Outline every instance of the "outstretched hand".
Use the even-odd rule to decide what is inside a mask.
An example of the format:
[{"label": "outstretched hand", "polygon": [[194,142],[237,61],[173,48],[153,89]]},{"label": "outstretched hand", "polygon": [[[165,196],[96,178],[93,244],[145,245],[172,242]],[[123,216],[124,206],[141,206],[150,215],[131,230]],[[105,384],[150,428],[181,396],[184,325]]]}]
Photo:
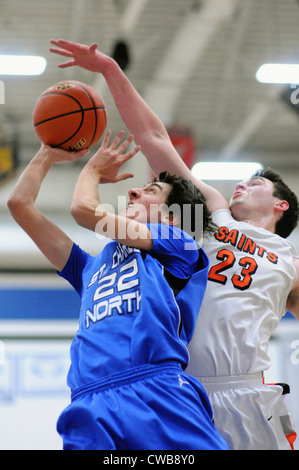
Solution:
[{"label": "outstretched hand", "polygon": [[108,61],[111,60],[109,57],[102,53],[97,49],[98,45],[95,43],[90,46],[69,41],[61,39],[56,40],[51,38],[51,43],[58,47],[54,48],[50,47],[51,52],[73,59],[58,65],[61,68],[66,68],[72,66],[80,66],[86,69],[94,72],[103,73]]},{"label": "outstretched hand", "polygon": [[99,149],[86,165],[87,169],[89,167],[94,172],[98,174],[100,183],[115,183],[135,176],[131,173],[127,172],[120,174],[118,174],[120,168],[124,163],[130,159],[140,150],[140,146],[135,146],[132,150],[126,151],[128,147],[134,139],[134,135],[129,135],[128,138],[121,142],[126,132],[122,131],[109,143],[112,132],[108,130]]}]

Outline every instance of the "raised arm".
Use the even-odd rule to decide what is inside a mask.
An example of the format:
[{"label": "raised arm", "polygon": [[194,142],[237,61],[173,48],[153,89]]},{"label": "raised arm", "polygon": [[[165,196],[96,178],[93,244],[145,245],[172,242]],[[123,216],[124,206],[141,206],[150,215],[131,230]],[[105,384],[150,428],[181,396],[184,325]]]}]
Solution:
[{"label": "raised arm", "polygon": [[63,40],[51,40],[52,44],[59,47],[49,49],[53,52],[72,59],[67,62],[60,64],[61,68],[77,65],[102,74],[106,81],[122,119],[130,133],[135,136],[135,142],[142,146],[142,151],[154,173],[158,174],[165,170],[190,179],[202,192],[206,197],[208,206],[211,212],[223,207],[228,208],[227,202],[221,194],[212,187],[195,178],[187,167],[174,147],[166,130],[161,120],[146,103],[114,60],[97,49],[97,44],[89,46]]},{"label": "raised arm", "polygon": [[19,179],[13,191],[8,200],[8,207],[13,217],[20,226],[30,237],[45,256],[59,272],[63,269],[69,257],[73,243],[71,239],[58,227],[45,216],[40,211],[35,205],[36,200],[43,180],[54,163],[62,159],[71,160],[84,155],[87,151],[83,151],[73,154],[43,145],[25,169]]},{"label": "raised arm", "polygon": [[117,214],[107,210],[100,200],[99,191],[99,184],[106,183],[114,183],[134,176],[130,173],[117,173],[124,162],[131,158],[140,150],[139,145],[126,152],[127,147],[133,140],[133,136],[131,135],[121,143],[122,138],[125,134],[123,131],[109,143],[111,131],[108,131],[105,136],[99,149],[95,154],[87,163],[80,173],[74,192],[71,209],[71,213],[78,224],[83,227],[101,234],[109,238],[130,246],[145,250],[149,250],[152,246],[152,240],[150,232],[146,225]]}]

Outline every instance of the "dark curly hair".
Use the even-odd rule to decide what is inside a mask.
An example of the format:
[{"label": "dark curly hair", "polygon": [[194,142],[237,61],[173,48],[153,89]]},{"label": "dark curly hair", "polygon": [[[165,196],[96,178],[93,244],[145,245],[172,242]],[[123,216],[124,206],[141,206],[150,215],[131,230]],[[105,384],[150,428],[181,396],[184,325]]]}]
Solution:
[{"label": "dark curly hair", "polygon": [[[208,232],[212,233],[216,230],[216,226],[212,220],[211,213],[207,206],[205,197],[197,187],[189,180],[183,177],[165,171],[160,173],[158,177],[154,180],[169,184],[171,189],[165,201],[165,205],[170,208],[170,213],[172,213],[179,216],[180,220],[179,226],[186,232],[190,234],[194,239],[199,240],[203,234]],[[201,215],[202,224],[198,219]]]},{"label": "dark curly hair", "polygon": [[279,235],[283,238],[287,238],[295,228],[298,223],[299,211],[298,200],[296,196],[284,182],[279,174],[269,168],[259,170],[252,175],[251,178],[258,177],[262,177],[267,179],[272,182],[274,187],[273,196],[278,198],[282,200],[286,200],[289,204],[289,208],[283,212],[282,216],[276,224],[275,233]]}]

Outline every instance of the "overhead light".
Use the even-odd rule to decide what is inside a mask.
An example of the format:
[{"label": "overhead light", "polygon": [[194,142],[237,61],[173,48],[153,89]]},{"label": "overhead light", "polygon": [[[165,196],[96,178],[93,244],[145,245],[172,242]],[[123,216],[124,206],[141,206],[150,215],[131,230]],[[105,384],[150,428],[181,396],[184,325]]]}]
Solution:
[{"label": "overhead light", "polygon": [[266,63],[259,68],[256,73],[256,78],[258,82],[265,83],[270,83],[293,84],[299,84],[299,64],[282,64]]},{"label": "overhead light", "polygon": [[46,58],[39,56],[14,55],[0,55],[0,75],[39,75],[43,73],[46,67],[47,63]]},{"label": "overhead light", "polygon": [[199,179],[204,180],[243,180],[250,177],[254,172],[264,167],[260,163],[250,162],[200,162],[195,164],[191,170],[192,174]]}]

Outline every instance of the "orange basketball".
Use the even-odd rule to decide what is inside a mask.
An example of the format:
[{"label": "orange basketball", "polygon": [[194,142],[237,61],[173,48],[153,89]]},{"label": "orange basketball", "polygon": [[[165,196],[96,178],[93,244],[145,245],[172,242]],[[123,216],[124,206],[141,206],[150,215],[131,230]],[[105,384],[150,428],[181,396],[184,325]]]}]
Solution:
[{"label": "orange basketball", "polygon": [[92,87],[80,82],[71,80],[57,83],[43,92],[39,97],[34,107],[33,114],[33,122],[36,133],[42,142],[53,147],[57,147],[71,151],[78,151],[92,146],[100,139],[105,130],[107,122],[107,113],[105,105],[102,99]]}]

